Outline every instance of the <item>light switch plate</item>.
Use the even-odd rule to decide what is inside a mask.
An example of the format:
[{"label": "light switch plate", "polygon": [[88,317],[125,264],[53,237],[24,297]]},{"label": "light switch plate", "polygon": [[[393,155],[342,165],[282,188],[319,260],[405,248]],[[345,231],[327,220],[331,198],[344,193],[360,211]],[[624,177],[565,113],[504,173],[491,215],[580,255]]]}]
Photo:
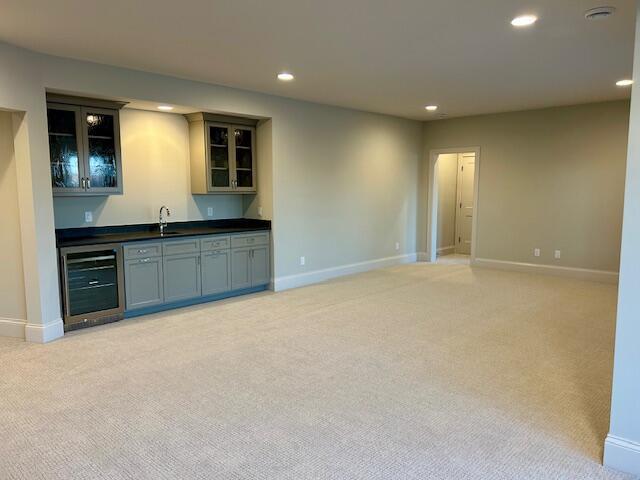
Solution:
[{"label": "light switch plate", "polygon": [[93,216],[91,211],[85,211],[85,215],[84,213],[85,219],[85,223],[89,223],[93,222]]}]

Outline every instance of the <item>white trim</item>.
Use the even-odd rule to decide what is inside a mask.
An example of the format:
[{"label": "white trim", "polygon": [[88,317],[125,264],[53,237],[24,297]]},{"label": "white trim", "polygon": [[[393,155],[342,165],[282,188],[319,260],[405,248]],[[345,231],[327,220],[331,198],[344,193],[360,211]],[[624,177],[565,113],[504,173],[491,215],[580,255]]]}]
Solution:
[{"label": "white trim", "polygon": [[319,270],[281,277],[274,278],[274,291],[280,291],[321,282],[338,277],[396,265],[416,262],[418,256],[416,253],[378,259]]},{"label": "white trim", "polygon": [[603,462],[605,466],[619,471],[629,473],[640,477],[640,444],[626,439],[609,434],[605,440],[604,451],[604,458]]},{"label": "white trim", "polygon": [[447,255],[455,253],[455,245],[450,245],[452,246],[441,247],[437,249],[437,254],[438,256],[443,255]]},{"label": "white trim", "polygon": [[29,342],[42,343],[46,343],[61,338],[64,334],[64,326],[62,320],[58,319],[59,320],[45,324],[35,324],[27,323],[25,326],[25,340]]},{"label": "white trim", "polygon": [[479,213],[479,184],[480,172],[481,150],[479,146],[473,147],[461,147],[430,150],[429,157],[428,182],[428,207],[427,230],[427,252],[429,256],[428,261],[435,262],[437,257],[437,229],[432,227],[437,223],[438,197],[438,188],[435,172],[436,163],[439,155],[444,154],[474,152],[476,157],[476,163],[474,181],[474,213],[472,223],[471,255],[470,256],[471,262],[475,261],[477,248],[477,225]]},{"label": "white trim", "polygon": [[534,264],[481,258],[477,258],[471,261],[472,266],[530,273],[551,275],[575,278],[585,280],[616,284],[618,281],[618,272],[569,267],[541,264]]},{"label": "white trim", "polygon": [[25,339],[25,332],[26,320],[22,320],[9,318],[4,318],[0,317],[0,336],[18,338]]}]

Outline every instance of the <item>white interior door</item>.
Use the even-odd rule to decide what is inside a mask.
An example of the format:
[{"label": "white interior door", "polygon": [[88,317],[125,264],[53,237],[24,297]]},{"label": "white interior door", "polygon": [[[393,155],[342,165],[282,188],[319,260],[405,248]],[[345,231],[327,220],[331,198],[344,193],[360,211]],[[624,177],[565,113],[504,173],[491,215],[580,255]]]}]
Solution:
[{"label": "white interior door", "polygon": [[475,165],[475,153],[463,153],[458,155],[458,170],[457,193],[458,203],[456,213],[456,253],[470,255],[471,253],[472,230],[474,210],[474,187]]}]

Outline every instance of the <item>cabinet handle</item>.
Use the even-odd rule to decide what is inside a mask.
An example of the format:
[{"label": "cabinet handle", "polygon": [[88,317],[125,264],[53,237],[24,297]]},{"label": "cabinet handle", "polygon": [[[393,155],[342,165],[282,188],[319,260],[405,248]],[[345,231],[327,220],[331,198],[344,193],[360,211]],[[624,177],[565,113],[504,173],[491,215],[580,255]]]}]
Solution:
[{"label": "cabinet handle", "polygon": [[145,249],[143,250],[138,250],[138,252],[139,254],[143,254],[147,253],[147,250]]},{"label": "cabinet handle", "polygon": [[141,262],[142,263],[146,263],[150,261],[150,258],[144,258],[146,259],[142,259]]},{"label": "cabinet handle", "polygon": [[89,189],[91,188],[90,179],[91,178],[86,178],[86,183],[87,187],[85,188]]},{"label": "cabinet handle", "polygon": [[82,177],[81,182],[81,186],[83,190],[86,190],[86,178],[84,177]]}]

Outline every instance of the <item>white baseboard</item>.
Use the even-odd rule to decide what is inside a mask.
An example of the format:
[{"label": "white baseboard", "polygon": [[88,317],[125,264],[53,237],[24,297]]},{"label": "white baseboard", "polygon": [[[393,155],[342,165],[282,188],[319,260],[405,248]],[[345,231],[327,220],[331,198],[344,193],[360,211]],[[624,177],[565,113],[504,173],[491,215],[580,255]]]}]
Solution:
[{"label": "white baseboard", "polygon": [[453,246],[449,246],[438,248],[437,250],[437,254],[440,255],[447,255],[455,253],[455,245],[451,245]]},{"label": "white baseboard", "polygon": [[25,339],[25,332],[26,320],[13,319],[9,318],[0,318],[0,336],[18,338]]},{"label": "white baseboard", "polygon": [[396,256],[356,263],[293,275],[275,278],[273,287],[275,291],[281,291],[321,282],[338,277],[396,265],[416,262],[418,256],[416,253]]},{"label": "white baseboard", "polygon": [[609,434],[605,440],[604,453],[604,460],[603,462],[605,466],[619,471],[629,473],[640,477],[640,444]]},{"label": "white baseboard", "polygon": [[595,270],[579,268],[535,264],[506,261],[482,258],[476,258],[471,265],[475,267],[482,267],[513,271],[551,275],[575,278],[585,280],[616,284],[618,281],[618,272]]},{"label": "white baseboard", "polygon": [[55,321],[45,324],[36,324],[26,323],[25,328],[24,337],[27,342],[46,343],[61,338],[64,334],[64,327],[62,319],[59,319]]}]

